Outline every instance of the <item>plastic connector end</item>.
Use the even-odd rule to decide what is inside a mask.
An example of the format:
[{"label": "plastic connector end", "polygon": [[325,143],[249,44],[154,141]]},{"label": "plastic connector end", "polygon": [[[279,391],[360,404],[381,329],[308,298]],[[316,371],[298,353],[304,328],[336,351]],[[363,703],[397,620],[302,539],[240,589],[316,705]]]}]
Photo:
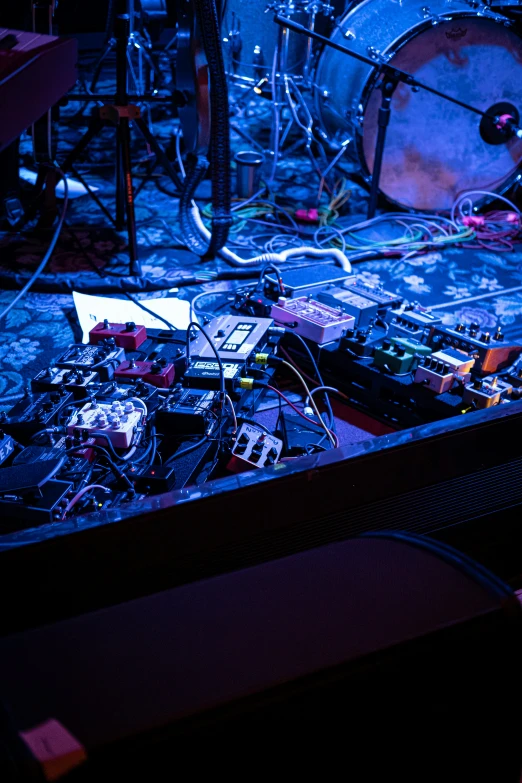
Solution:
[{"label": "plastic connector end", "polygon": [[282,363],[283,360],[279,357],[272,354],[264,353],[255,353],[254,360],[256,364],[267,366],[267,365],[274,366]]},{"label": "plastic connector end", "polygon": [[255,382],[253,378],[242,378],[240,379],[239,380],[239,388],[243,389],[252,390],[254,387],[254,382]]}]

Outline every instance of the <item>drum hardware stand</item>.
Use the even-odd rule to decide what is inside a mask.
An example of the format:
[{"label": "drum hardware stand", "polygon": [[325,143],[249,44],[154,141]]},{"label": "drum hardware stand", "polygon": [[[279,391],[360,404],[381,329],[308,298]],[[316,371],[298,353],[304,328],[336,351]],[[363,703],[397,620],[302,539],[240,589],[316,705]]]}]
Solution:
[{"label": "drum hardware stand", "polygon": [[378,129],[375,149],[373,169],[371,180],[370,193],[367,216],[370,220],[375,216],[376,212],[380,181],[387,129],[390,121],[391,111],[391,101],[399,80],[385,73],[384,77],[380,85],[381,95],[381,105],[378,112]]},{"label": "drum hardware stand", "polygon": [[522,129],[518,124],[518,112],[513,106],[513,117],[506,114],[499,116],[495,111],[495,105],[485,112],[440,91],[418,80],[411,74],[393,66],[381,60],[377,61],[369,57],[353,51],[279,14],[275,14],[274,21],[282,27],[289,29],[318,41],[376,69],[378,76],[382,76],[380,86],[382,103],[379,111],[378,132],[376,142],[375,153],[368,214],[369,219],[375,215],[375,211],[387,131],[391,113],[391,102],[394,91],[399,83],[403,83],[415,89],[422,89],[481,117],[483,124],[505,134],[507,140],[512,134],[522,139]]},{"label": "drum hardware stand", "polygon": [[[144,62],[148,67],[149,73],[153,73],[159,86],[163,79],[160,69],[152,58],[148,50],[150,46],[150,40],[144,28],[144,35],[135,29],[135,5],[134,0],[126,0],[126,13],[129,18],[129,28],[127,39],[126,55],[128,63],[128,75],[131,77],[135,93],[145,98],[146,88],[144,72]],[[95,67],[88,92],[93,93],[100,77],[104,62],[113,51],[117,52],[118,43],[117,34],[112,34],[109,39]],[[136,74],[132,60],[132,52],[137,52],[138,58],[138,74]]]},{"label": "drum hardware stand", "polygon": [[[271,76],[265,74],[263,65],[259,65],[260,71],[256,79],[239,74],[241,47],[241,31],[240,22],[233,13],[229,31],[226,36],[229,79],[244,89],[235,104],[240,107],[249,99],[252,91],[262,94],[262,89],[271,90],[272,108],[272,119],[270,139],[268,150],[251,138],[249,134],[234,124],[230,127],[256,149],[272,157],[272,167],[268,179],[269,186],[274,182],[282,150],[295,124],[304,135],[285,149],[286,154],[290,154],[304,142],[306,150],[319,177],[323,182],[324,178],[317,161],[314,157],[311,148],[315,138],[312,131],[313,120],[302,94],[302,89],[310,88],[310,78],[312,51],[310,39],[307,43],[302,75],[287,73],[289,38],[289,29],[279,28],[275,53],[270,70]],[[297,0],[291,7],[308,14],[308,29],[314,30],[316,17],[320,13],[330,16],[334,7],[320,0]],[[266,11],[279,12],[288,9],[288,3],[283,0],[276,0],[266,7]],[[285,107],[289,107],[290,117],[283,123],[282,112]]]},{"label": "drum hardware stand", "polygon": [[[112,102],[94,108],[87,131],[67,156],[61,167],[64,172],[68,170],[72,171],[102,211],[119,232],[126,226],[128,235],[129,261],[129,275],[134,276],[141,276],[142,272],[138,257],[138,251],[134,202],[136,195],[140,188],[135,192],[133,187],[130,142],[131,121],[136,126],[156,156],[156,164],[160,162],[177,189],[181,189],[181,183],[165,152],[154,136],[141,116],[139,107],[129,102],[129,95],[127,91],[128,64],[127,47],[130,25],[129,17],[125,14],[117,17],[115,23],[116,47],[116,95],[111,97]],[[92,139],[108,124],[116,129],[116,216],[112,215],[81,175],[74,168],[74,163],[87,147]]]},{"label": "drum hardware stand", "polygon": [[[307,51],[302,78],[287,73],[289,34],[291,27],[280,24],[276,53],[272,75],[273,119],[269,154],[273,157],[273,168],[266,184],[270,186],[274,181],[282,149],[294,124],[304,133],[305,149],[322,184],[325,177],[312,153],[313,133],[313,119],[303,97],[300,87],[305,88],[309,87],[309,76],[311,57],[311,39]],[[308,28],[302,27],[312,33],[316,17],[319,12],[331,14],[332,6],[319,2],[314,2],[306,5],[305,9],[309,14]],[[290,111],[290,118],[281,134],[282,110],[286,105]],[[303,143],[303,139],[299,139],[287,149],[285,153],[290,154]],[[268,9],[281,8],[281,4],[275,4]],[[304,121],[299,115],[299,109],[303,113]],[[297,85],[297,77],[302,84]],[[276,13],[276,19],[281,17]]]}]

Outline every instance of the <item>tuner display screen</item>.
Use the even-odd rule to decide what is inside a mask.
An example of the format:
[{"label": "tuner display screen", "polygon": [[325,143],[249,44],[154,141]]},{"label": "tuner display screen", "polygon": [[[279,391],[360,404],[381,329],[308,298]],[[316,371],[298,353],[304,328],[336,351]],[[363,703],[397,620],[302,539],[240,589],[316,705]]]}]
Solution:
[{"label": "tuner display screen", "polygon": [[238,351],[241,346],[253,330],[255,325],[252,323],[239,323],[234,330],[229,336],[224,344],[220,348],[220,350],[230,352]]}]

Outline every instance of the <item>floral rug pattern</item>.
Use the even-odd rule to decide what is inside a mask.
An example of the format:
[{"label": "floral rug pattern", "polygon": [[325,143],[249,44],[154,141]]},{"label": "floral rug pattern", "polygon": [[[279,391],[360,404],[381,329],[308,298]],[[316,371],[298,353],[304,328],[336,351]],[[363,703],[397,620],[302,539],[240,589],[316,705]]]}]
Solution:
[{"label": "floral rug pattern", "polygon": [[[501,253],[453,248],[405,260],[376,260],[358,264],[355,270],[361,279],[401,294],[408,300],[435,307],[446,324],[477,321],[482,329],[491,331],[500,325],[509,340],[522,340],[522,250]],[[81,339],[70,294],[29,292],[5,318],[0,335],[0,409],[8,409],[23,392],[25,385],[71,342]],[[174,289],[197,271],[227,268],[222,261],[205,264],[182,247],[177,235],[178,201],[172,193],[173,184],[157,169],[136,199],[139,245],[144,274],[151,279],[170,278]],[[80,275],[122,275],[126,274],[125,234],[116,234],[90,196],[71,199],[63,231],[45,276],[50,283]],[[20,234],[3,232],[0,238],[0,310],[13,299],[17,274],[34,270],[44,255],[51,233],[26,230]],[[295,154],[280,169],[273,194],[287,209],[311,206],[316,198],[318,182],[307,156]],[[113,169],[114,153],[112,131],[106,129],[89,149],[89,157],[76,164],[107,205],[111,206],[114,196]],[[85,131],[87,114],[81,116],[78,104],[71,103],[64,112],[59,129],[58,162]],[[229,281],[179,287],[179,296],[189,299],[206,290],[223,303],[222,291],[235,288],[244,282]],[[364,215],[366,194],[355,182],[349,184],[351,194],[343,216],[355,220]],[[263,233],[264,241],[269,227],[247,225],[235,230],[231,238],[235,248],[249,249],[252,235]],[[133,146],[135,184],[139,184],[148,171],[147,150],[141,141],[134,139]],[[172,145],[172,119],[160,111],[154,122],[154,132],[167,149]],[[248,114],[233,123],[251,132],[260,117]],[[25,139],[20,147],[24,163],[30,167],[30,143]],[[232,143],[234,149],[248,148],[248,144],[233,130]],[[214,297],[209,295],[203,310],[212,310]],[[146,296],[173,296],[174,292],[160,291]],[[200,193],[202,203],[209,202],[209,193]]]}]

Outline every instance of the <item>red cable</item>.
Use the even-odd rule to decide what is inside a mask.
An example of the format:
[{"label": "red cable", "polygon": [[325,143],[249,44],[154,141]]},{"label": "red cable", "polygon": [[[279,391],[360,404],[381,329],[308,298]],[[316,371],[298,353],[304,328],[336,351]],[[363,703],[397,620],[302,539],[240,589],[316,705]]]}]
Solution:
[{"label": "red cable", "polygon": [[[284,394],[274,387],[268,384],[267,388],[279,395],[297,414],[307,421],[317,426],[317,422],[307,416],[296,407]],[[334,440],[334,447],[338,447],[339,443],[337,435],[325,426],[328,432],[333,436]]]}]

